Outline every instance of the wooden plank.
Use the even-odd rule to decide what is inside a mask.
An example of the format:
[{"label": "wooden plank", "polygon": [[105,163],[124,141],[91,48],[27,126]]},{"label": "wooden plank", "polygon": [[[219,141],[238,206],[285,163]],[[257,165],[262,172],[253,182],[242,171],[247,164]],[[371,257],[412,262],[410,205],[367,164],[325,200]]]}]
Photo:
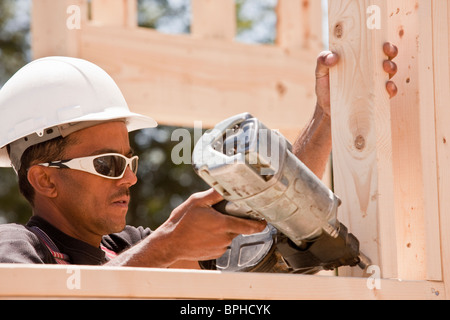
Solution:
[{"label": "wooden plank", "polygon": [[283,48],[291,50],[308,48],[320,51],[323,47],[322,38],[322,12],[321,1],[313,0],[298,0],[294,1],[290,0],[279,0],[277,4],[277,36],[276,43]]},{"label": "wooden plank", "polygon": [[[135,25],[132,13],[137,1],[114,1],[112,8],[103,0],[92,1],[92,22],[85,26],[87,11],[87,0],[79,0],[83,5],[83,27],[75,33],[68,34],[62,12],[57,20],[48,19],[45,14],[50,10],[65,9],[63,3],[46,0],[34,6],[38,11],[35,19],[33,48],[36,58],[51,55],[68,55],[87,59],[105,68],[118,82],[133,110],[154,116],[163,124],[191,126],[195,120],[202,120],[206,128],[229,116],[246,111],[252,112],[275,129],[279,129],[293,142],[313,113],[315,103],[314,84],[314,70],[317,51],[298,50],[294,52],[284,52],[281,48],[273,46],[255,46],[182,36],[163,35],[153,30],[144,29],[132,30],[122,27]],[[59,30],[61,36],[46,37],[50,30]],[[212,105],[215,112],[210,112]]]},{"label": "wooden plank", "polygon": [[212,38],[232,41],[235,37],[237,28],[236,23],[236,5],[234,0],[223,0],[219,1],[211,0],[191,0],[192,12],[191,31],[191,35],[203,38]]},{"label": "wooden plank", "polygon": [[108,26],[127,26],[132,27],[137,26],[137,0],[91,0],[91,14],[92,22],[99,25]]},{"label": "wooden plank", "polygon": [[138,0],[127,0],[126,7],[125,6],[126,12],[126,18],[125,25],[128,27],[133,28],[138,26]]},{"label": "wooden plank", "polygon": [[33,58],[35,59],[52,55],[71,56],[75,57],[79,55],[79,38],[81,29],[87,19],[87,0],[33,0],[32,7],[31,29],[32,29],[31,35]]},{"label": "wooden plank", "polygon": [[223,273],[212,271],[193,271],[135,268],[116,268],[81,266],[51,266],[6,264],[0,266],[0,277],[1,281],[0,298],[82,298],[169,299],[183,298],[188,299],[252,299],[275,300],[320,299],[346,299],[351,300],[374,299],[445,299],[443,282],[381,280],[374,286],[373,279],[279,274],[237,273]]},{"label": "wooden plank", "polygon": [[394,191],[397,229],[398,277],[402,279],[417,280],[427,279],[442,280],[442,274],[440,265],[439,234],[439,213],[437,193],[437,180],[434,107],[432,40],[431,2],[423,2],[418,6],[416,0],[389,1],[389,40],[399,47],[399,55],[396,59],[399,69],[394,79],[399,90],[397,97],[391,101],[394,177],[395,187]]},{"label": "wooden plank", "polygon": [[450,129],[449,125],[450,121],[450,109],[448,105],[450,98],[450,38],[450,7],[447,1],[432,1],[433,27],[433,48],[434,78],[435,94],[434,92],[436,115],[436,138],[437,152],[438,170],[440,221],[440,228],[443,277],[446,285],[445,288],[447,293],[450,293],[450,213],[449,209],[450,205],[450,201],[449,197],[450,191]]},{"label": "wooden plank", "polygon": [[381,68],[384,58],[382,47],[387,38],[387,28],[371,29],[367,27],[367,10],[370,5],[377,5],[380,11],[379,22],[383,27],[387,25],[387,10],[386,1],[371,1],[331,0],[329,6],[330,49],[340,55],[341,61],[331,72],[332,131],[333,139],[333,155],[335,190],[343,203],[339,211],[341,219],[360,241],[361,249],[374,263],[380,267],[383,278],[395,278],[397,274],[397,262],[394,208],[390,105],[385,85],[388,78]]},{"label": "wooden plank", "polygon": [[309,44],[308,48],[311,50],[315,50],[322,51],[325,47],[325,43],[323,38],[324,24],[323,25],[325,11],[322,6],[322,0],[318,1],[308,0],[309,2],[308,7],[307,5],[308,14],[307,18],[309,27],[310,29],[308,33]]},{"label": "wooden plank", "polygon": [[81,40],[81,57],[97,64],[102,67],[115,79],[133,110],[154,117],[159,123],[192,127],[195,121],[203,121],[204,127],[209,127],[230,116],[247,111],[252,113],[272,128],[296,134],[288,138],[294,140],[299,131],[303,128],[312,116],[316,101],[314,72],[317,53],[305,51],[289,53],[275,46],[250,45],[203,39],[181,35],[165,35],[151,29],[137,28],[131,32],[121,28],[112,27],[104,28],[90,25],[84,28]]},{"label": "wooden plank", "polygon": [[303,6],[301,1],[279,0],[276,7],[277,15],[277,33],[276,44],[284,48],[304,48],[307,44],[305,25],[301,18],[303,15]]},{"label": "wooden plank", "polygon": [[[436,100],[435,95],[436,89],[436,85],[433,80],[435,60],[433,51],[437,48],[435,44],[430,43],[431,41],[436,42],[433,38],[436,32],[434,24],[434,14],[430,5],[431,1],[419,5],[420,18],[419,23],[419,41],[420,49],[418,53],[418,62],[420,70],[419,76],[420,100],[420,115],[421,123],[420,130],[422,138],[421,140],[423,171],[424,199],[424,226],[426,233],[426,256],[427,270],[426,279],[431,280],[443,280],[442,274],[440,238],[439,195],[438,188],[439,182],[437,156],[436,152],[437,148],[436,134]],[[433,37],[429,36],[432,29]],[[447,23],[446,16],[444,22]],[[435,108],[430,108],[433,104]]]}]

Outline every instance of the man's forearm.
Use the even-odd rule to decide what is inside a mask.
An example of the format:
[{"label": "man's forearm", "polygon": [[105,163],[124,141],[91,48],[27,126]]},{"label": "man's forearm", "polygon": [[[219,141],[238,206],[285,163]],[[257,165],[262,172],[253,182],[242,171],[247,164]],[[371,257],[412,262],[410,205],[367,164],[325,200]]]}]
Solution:
[{"label": "man's forearm", "polygon": [[332,148],[331,127],[331,119],[329,115],[323,111],[321,107],[317,106],[312,119],[296,141],[293,146],[293,152],[309,169],[313,171],[316,176],[322,178],[326,168]]},{"label": "man's forearm", "polygon": [[153,232],[151,235],[134,246],[118,255],[118,256],[104,265],[109,266],[118,266],[137,267],[160,268],[166,268],[172,265],[176,262],[170,249],[168,249],[166,244],[169,242],[167,238],[164,234],[157,232]]}]

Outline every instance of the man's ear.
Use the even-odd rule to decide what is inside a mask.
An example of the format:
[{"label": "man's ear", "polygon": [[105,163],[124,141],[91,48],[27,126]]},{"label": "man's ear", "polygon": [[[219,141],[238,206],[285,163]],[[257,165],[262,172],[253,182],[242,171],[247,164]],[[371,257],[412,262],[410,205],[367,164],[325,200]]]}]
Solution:
[{"label": "man's ear", "polygon": [[40,194],[43,196],[50,198],[55,198],[57,195],[57,190],[56,185],[49,169],[41,166],[36,165],[31,167],[28,171],[27,176],[29,182],[35,190],[35,192]]}]

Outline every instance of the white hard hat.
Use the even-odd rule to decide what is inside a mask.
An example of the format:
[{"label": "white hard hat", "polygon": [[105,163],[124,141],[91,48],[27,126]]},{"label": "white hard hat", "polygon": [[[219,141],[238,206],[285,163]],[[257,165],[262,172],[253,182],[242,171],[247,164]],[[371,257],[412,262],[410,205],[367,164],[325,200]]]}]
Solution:
[{"label": "white hard hat", "polygon": [[[81,129],[103,122],[121,119],[125,121],[129,132],[145,128],[155,127],[157,123],[149,117],[130,112],[126,102],[120,90],[113,80],[104,70],[89,62],[81,59],[64,57],[48,57],[33,61],[22,68],[4,85],[0,92],[0,167],[8,167],[12,164],[17,171],[20,166],[20,159],[23,153],[29,146],[49,140],[59,136],[64,136]],[[14,152],[9,159],[6,148],[10,144]]]}]

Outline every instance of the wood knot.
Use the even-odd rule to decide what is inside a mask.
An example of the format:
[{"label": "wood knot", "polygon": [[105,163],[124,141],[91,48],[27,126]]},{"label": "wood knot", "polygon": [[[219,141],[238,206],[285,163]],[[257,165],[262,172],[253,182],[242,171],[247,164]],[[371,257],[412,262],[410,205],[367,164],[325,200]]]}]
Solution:
[{"label": "wood knot", "polygon": [[280,97],[282,97],[286,94],[287,90],[287,88],[282,82],[278,82],[276,85],[276,89]]},{"label": "wood knot", "polygon": [[338,25],[337,23],[334,29],[334,35],[338,38],[342,38],[343,34],[343,28],[342,23],[338,23]]},{"label": "wood knot", "polygon": [[362,151],[365,147],[366,144],[365,139],[362,135],[358,135],[355,140],[355,148],[360,151]]}]

